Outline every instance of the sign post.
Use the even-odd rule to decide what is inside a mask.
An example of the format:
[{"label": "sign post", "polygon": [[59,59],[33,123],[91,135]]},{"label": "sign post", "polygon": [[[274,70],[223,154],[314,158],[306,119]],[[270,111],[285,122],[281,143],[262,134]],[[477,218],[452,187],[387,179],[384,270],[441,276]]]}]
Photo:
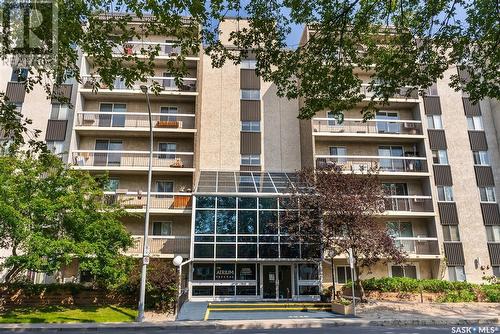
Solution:
[{"label": "sign post", "polygon": [[355,278],[354,265],[354,260],[352,248],[351,247],[348,251],[349,257],[349,263],[351,271],[352,291],[352,295],[353,311],[353,315],[356,316],[356,311],[355,292],[355,286],[354,282]]}]

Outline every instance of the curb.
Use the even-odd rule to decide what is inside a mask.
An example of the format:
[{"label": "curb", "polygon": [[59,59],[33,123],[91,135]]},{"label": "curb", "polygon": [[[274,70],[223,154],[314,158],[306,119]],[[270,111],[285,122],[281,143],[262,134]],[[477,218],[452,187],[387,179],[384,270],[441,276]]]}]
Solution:
[{"label": "curb", "polygon": [[188,321],[153,323],[154,322],[138,323],[132,323],[68,324],[8,324],[0,325],[0,332],[31,331],[41,332],[46,331],[59,331],[75,329],[82,331],[96,332],[105,329],[113,330],[122,329],[143,329],[166,330],[199,329],[234,330],[241,329],[276,329],[299,328],[325,328],[343,326],[363,326],[406,327],[419,327],[432,326],[436,327],[474,325],[496,325],[500,324],[500,318],[495,318],[444,319],[443,318],[425,319],[389,319],[385,320],[351,319],[340,319],[328,320],[308,319],[307,323],[302,320],[263,320],[258,322],[252,321]]}]

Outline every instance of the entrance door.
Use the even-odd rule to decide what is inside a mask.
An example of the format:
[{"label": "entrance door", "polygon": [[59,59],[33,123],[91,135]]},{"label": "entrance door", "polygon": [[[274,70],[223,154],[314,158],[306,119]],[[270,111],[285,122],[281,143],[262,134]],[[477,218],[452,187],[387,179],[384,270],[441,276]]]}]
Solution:
[{"label": "entrance door", "polygon": [[279,292],[279,299],[291,299],[292,297],[292,283],[291,266],[289,265],[279,265],[278,268],[278,276],[279,282],[278,280]]},{"label": "entrance door", "polygon": [[292,289],[292,272],[291,265],[262,265],[262,276],[263,288],[262,295],[263,299],[291,299],[293,294]]},{"label": "entrance door", "polygon": [[276,281],[276,265],[263,265],[263,270],[262,268],[263,276],[263,298],[266,299],[276,299],[276,286],[277,288]]}]

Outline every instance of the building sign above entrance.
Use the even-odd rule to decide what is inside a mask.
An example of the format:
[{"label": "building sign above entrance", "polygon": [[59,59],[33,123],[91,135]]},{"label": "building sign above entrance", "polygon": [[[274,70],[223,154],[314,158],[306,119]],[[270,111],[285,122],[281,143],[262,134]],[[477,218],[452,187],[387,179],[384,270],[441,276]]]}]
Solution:
[{"label": "building sign above entrance", "polygon": [[234,280],[235,278],[235,265],[233,264],[217,264],[216,267],[215,276],[215,280]]}]

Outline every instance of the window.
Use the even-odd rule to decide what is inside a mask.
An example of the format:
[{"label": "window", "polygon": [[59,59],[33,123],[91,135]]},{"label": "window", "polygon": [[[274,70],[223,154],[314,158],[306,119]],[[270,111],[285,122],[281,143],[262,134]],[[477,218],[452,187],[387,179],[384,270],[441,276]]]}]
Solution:
[{"label": "window", "polygon": [[260,155],[241,155],[241,165],[260,165]]},{"label": "window", "polygon": [[258,90],[246,90],[242,89],[241,92],[241,99],[244,100],[260,100],[260,91]]},{"label": "window", "polygon": [[120,184],[120,180],[117,178],[109,178],[106,185],[105,184],[104,190],[106,191],[110,191],[114,192],[118,189]]},{"label": "window", "polygon": [[[162,152],[176,152],[176,143],[159,143],[159,151]],[[157,157],[160,159],[175,159],[175,154],[161,154]]]},{"label": "window", "polygon": [[375,116],[376,120],[388,120],[386,121],[377,121],[376,124],[378,133],[400,133],[400,127],[401,123],[395,122],[389,122],[392,120],[399,120],[399,116],[397,112],[382,111],[378,111]]},{"label": "window", "polygon": [[242,121],[241,124],[241,131],[248,132],[260,132],[260,122],[258,121]]},{"label": "window", "polygon": [[482,117],[483,116],[474,116],[470,117],[467,117],[467,122],[468,130],[484,130],[483,126]]},{"label": "window", "polygon": [[64,141],[47,141],[47,149],[56,155],[62,154],[63,153],[64,145]]},{"label": "window", "polygon": [[[172,181],[156,181],[156,191],[159,193],[171,193],[173,192],[174,184]],[[165,198],[168,196],[163,195],[157,196],[161,198]]]},{"label": "window", "polygon": [[481,202],[496,202],[495,190],[494,187],[479,187],[480,194],[480,198]]},{"label": "window", "polygon": [[462,266],[452,266],[448,267],[449,280],[452,281],[466,281],[466,277],[464,267]]},{"label": "window", "polygon": [[442,201],[449,202],[454,201],[453,194],[453,190],[451,186],[437,186],[438,196],[438,201]]},{"label": "window", "polygon": [[428,128],[431,129],[443,129],[441,115],[428,115],[427,118]]},{"label": "window", "polygon": [[351,268],[348,266],[336,266],[336,282],[340,284],[346,284],[348,280],[349,282],[351,279]]},{"label": "window", "polygon": [[164,107],[160,107],[160,113],[170,115],[168,116],[160,116],[160,121],[176,121],[177,119],[178,118],[174,115],[178,113],[178,108],[174,106],[166,106]]},{"label": "window", "polygon": [[436,164],[443,165],[447,165],[449,164],[448,161],[447,151],[445,150],[432,150],[433,163]]},{"label": "window", "polygon": [[254,264],[237,264],[236,267],[237,280],[255,280],[256,278],[256,265]]},{"label": "window", "polygon": [[299,280],[318,280],[318,266],[314,264],[299,264]]},{"label": "window", "polygon": [[490,163],[489,156],[487,151],[473,151],[474,163],[476,165],[490,165]]},{"label": "window", "polygon": [[29,72],[29,69],[27,68],[13,68],[12,71],[11,80],[9,81],[16,82],[24,82],[27,80]]},{"label": "window", "polygon": [[442,228],[444,241],[460,241],[460,239],[459,230],[457,225],[443,225]]},{"label": "window", "polygon": [[495,225],[491,226],[486,226],[486,230],[487,238],[488,242],[500,242],[500,226],[498,225]]},{"label": "window", "polygon": [[330,111],[330,112],[327,113],[328,122],[328,126],[333,126],[338,125],[338,122],[336,116],[335,118],[335,113]]},{"label": "window", "polygon": [[175,40],[166,40],[166,44],[164,50],[165,54],[171,56],[175,56],[179,55],[181,50],[180,46],[173,46],[179,43]]},{"label": "window", "polygon": [[[345,156],[347,155],[347,151],[346,147],[336,146],[331,146],[333,147],[329,147],[330,155],[333,156]],[[339,164],[342,164],[347,163],[347,158],[345,157],[340,157],[338,158],[334,158],[330,160],[332,160]]]},{"label": "window", "polygon": [[435,83],[434,82],[431,86],[427,87],[427,95],[432,96],[436,96],[438,95],[437,84]]},{"label": "window", "polygon": [[50,116],[51,121],[52,120],[67,120],[69,106],[65,104],[52,104],[52,108]]},{"label": "window", "polygon": [[402,266],[391,266],[391,277],[405,277],[417,279],[417,270],[416,266],[412,265],[406,265]]},{"label": "window", "polygon": [[241,61],[240,65],[241,69],[255,69],[257,61],[255,60],[254,60],[245,59]]},{"label": "window", "polygon": [[174,74],[168,72],[164,72],[163,75],[164,79],[162,80],[163,82],[163,88],[166,90],[176,90],[177,88],[177,86],[175,82],[175,75],[172,75]]},{"label": "window", "polygon": [[158,236],[168,236],[172,235],[172,223],[170,222],[153,222],[153,235]]},{"label": "window", "polygon": [[125,127],[125,113],[127,110],[126,104],[118,103],[101,103],[100,106],[98,118],[99,122],[98,123],[99,127]]},{"label": "window", "polygon": [[212,264],[196,263],[194,264],[193,265],[193,280],[213,280],[214,278],[214,265]]}]

